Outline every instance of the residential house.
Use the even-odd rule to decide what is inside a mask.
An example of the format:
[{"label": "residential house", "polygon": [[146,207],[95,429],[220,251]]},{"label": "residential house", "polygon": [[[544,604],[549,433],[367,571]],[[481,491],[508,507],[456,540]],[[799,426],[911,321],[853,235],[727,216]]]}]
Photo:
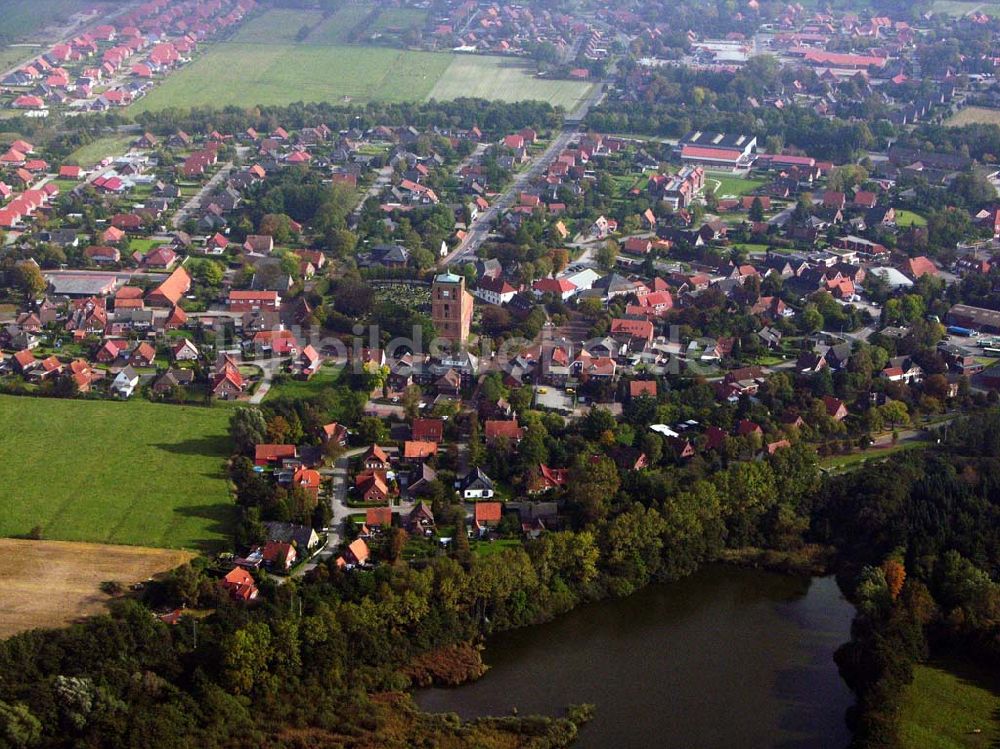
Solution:
[{"label": "residential house", "polygon": [[456,487],[459,491],[463,499],[470,500],[477,499],[488,499],[494,497],[494,487],[493,482],[482,469],[477,466],[470,470],[456,482]]}]

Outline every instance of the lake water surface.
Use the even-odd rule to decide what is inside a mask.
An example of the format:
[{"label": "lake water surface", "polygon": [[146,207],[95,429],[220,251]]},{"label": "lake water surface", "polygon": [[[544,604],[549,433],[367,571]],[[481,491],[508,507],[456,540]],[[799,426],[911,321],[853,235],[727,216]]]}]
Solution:
[{"label": "lake water surface", "polygon": [[848,639],[853,608],[841,595],[833,578],[797,578],[759,571],[713,565],[680,582],[653,586],[631,597],[584,606],[551,623],[490,637],[483,657],[491,669],[481,680],[461,687],[418,690],[414,698],[426,712],[456,712],[464,718],[509,714],[516,706],[521,716],[536,713],[558,715],[569,703],[595,703],[597,717],[583,728],[577,745],[586,749],[640,747],[673,748],[770,747],[819,749],[846,746],[850,738],[843,716],[853,697],[839,677],[832,653]]}]

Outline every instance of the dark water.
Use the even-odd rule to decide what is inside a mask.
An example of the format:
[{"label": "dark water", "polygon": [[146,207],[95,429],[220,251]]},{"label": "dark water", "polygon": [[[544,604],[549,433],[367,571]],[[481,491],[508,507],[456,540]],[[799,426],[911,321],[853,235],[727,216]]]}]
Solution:
[{"label": "dark water", "polygon": [[456,712],[465,718],[507,714],[516,706],[520,714],[561,714],[567,704],[588,702],[597,705],[597,717],[583,729],[577,746],[586,748],[654,747],[658,748],[771,747],[814,749],[846,746],[849,736],[843,717],[853,698],[839,676],[832,658],[835,649],[848,639],[853,609],[841,596],[833,577],[809,579],[727,567],[711,567],[681,582],[652,587],[629,598],[584,606],[552,623],[498,635],[488,641],[484,656],[491,669],[481,680],[455,689],[422,689],[414,695],[422,709],[432,712]]}]

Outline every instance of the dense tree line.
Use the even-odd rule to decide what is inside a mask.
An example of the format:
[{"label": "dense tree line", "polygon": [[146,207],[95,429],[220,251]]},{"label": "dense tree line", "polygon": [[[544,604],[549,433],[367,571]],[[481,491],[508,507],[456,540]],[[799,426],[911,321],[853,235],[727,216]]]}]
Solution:
[{"label": "dense tree line", "polygon": [[818,496],[812,527],[817,536],[836,545],[845,561],[840,575],[850,581],[859,608],[850,640],[835,656],[845,679],[859,699],[850,717],[857,747],[882,747],[899,745],[899,708],[904,690],[912,679],[912,664],[936,652],[951,651],[996,666],[1000,665],[1000,586],[995,581],[1000,565],[1000,414],[994,410],[950,426],[941,451],[893,459],[888,466],[871,467],[829,480]]},{"label": "dense tree line", "polygon": [[395,103],[373,102],[363,106],[348,106],[323,103],[299,103],[281,107],[242,107],[175,109],[140,113],[137,118],[144,128],[166,135],[180,129],[190,133],[206,133],[217,130],[223,133],[241,133],[251,127],[262,133],[268,133],[280,126],[290,130],[325,124],[335,130],[355,128],[365,130],[378,125],[451,128],[467,129],[476,126],[485,132],[500,135],[529,126],[544,130],[559,125],[559,112],[548,103],[533,101],[514,103],[471,98],[461,98],[452,101],[417,103]]}]

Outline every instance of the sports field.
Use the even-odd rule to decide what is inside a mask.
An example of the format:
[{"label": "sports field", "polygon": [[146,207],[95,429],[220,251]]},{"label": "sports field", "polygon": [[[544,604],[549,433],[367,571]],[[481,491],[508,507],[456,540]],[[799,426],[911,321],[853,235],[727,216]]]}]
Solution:
[{"label": "sports field", "polygon": [[117,581],[127,586],[179,566],[192,556],[190,552],[163,549],[54,541],[39,541],[0,539],[0,638],[5,638],[22,631],[40,627],[65,626],[81,617],[102,613],[109,597],[100,590],[100,583],[107,581]]},{"label": "sports field", "polygon": [[957,112],[946,120],[945,124],[949,126],[961,126],[973,124],[987,124],[1000,125],[1000,110],[981,107],[971,106],[964,108]]},{"label": "sports field", "polygon": [[901,717],[901,746],[905,749],[958,749],[962,747],[996,747],[1000,742],[1000,679],[985,667],[965,661],[944,661],[925,665],[919,665],[914,668],[914,681],[906,688]]},{"label": "sports field", "polygon": [[722,173],[707,172],[705,176],[706,187],[713,190],[717,198],[734,198],[749,194],[763,185],[766,181],[755,178],[743,178]]},{"label": "sports field", "polygon": [[37,527],[46,539],[212,550],[227,542],[236,516],[224,472],[224,462],[229,454],[228,409],[169,406],[138,400],[126,402],[71,400],[0,396],[0,536],[26,536]]},{"label": "sports field", "polygon": [[590,93],[593,85],[585,82],[565,80],[549,80],[536,78],[530,68],[516,60],[504,57],[475,55],[456,55],[440,79],[430,92],[429,98],[440,100],[449,100],[462,97],[479,97],[496,100],[509,101],[541,100],[571,110]]}]

